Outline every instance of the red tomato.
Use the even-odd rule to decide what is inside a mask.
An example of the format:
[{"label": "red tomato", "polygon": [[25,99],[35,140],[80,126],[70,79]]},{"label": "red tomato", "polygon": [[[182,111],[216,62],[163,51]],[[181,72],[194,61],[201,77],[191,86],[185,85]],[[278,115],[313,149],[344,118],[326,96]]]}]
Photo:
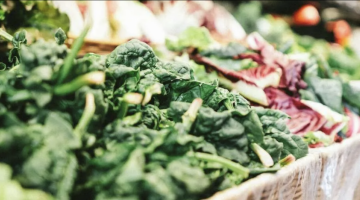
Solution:
[{"label": "red tomato", "polygon": [[304,5],[293,14],[293,21],[295,25],[306,26],[312,26],[318,24],[320,20],[320,16],[318,11],[314,6],[310,5]]},{"label": "red tomato", "polygon": [[351,28],[349,24],[344,20],[339,20],[337,21],[329,22],[327,23],[327,27],[328,31],[332,31],[334,33],[335,41],[339,44],[343,46],[347,45],[351,36]]},{"label": "red tomato", "polygon": [[345,21],[344,20],[340,20],[340,21],[335,22],[334,29],[333,28],[334,35],[336,42],[342,45],[346,45],[347,44],[349,39],[351,35],[351,28],[349,24]]}]

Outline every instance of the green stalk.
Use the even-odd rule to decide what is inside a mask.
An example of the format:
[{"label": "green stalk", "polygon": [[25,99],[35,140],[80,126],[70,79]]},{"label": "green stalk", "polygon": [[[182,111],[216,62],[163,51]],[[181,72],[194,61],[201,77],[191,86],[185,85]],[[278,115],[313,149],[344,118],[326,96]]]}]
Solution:
[{"label": "green stalk", "polygon": [[251,168],[250,170],[250,174],[252,175],[256,175],[264,173],[274,173],[280,170],[281,168],[280,164],[275,164],[275,165],[269,168]]},{"label": "green stalk", "polygon": [[122,100],[121,99],[120,107],[119,111],[118,116],[119,119],[123,119],[126,115],[128,110],[128,103],[126,101]]},{"label": "green stalk", "polygon": [[143,105],[145,105],[150,102],[151,99],[153,94],[161,94],[161,84],[157,83],[155,83],[155,84],[146,89],[144,96],[144,98],[142,104]]},{"label": "green stalk", "polygon": [[59,78],[57,83],[60,84],[65,80],[70,72],[73,65],[75,59],[82,46],[84,40],[90,27],[88,26],[87,25],[80,35],[75,41],[73,45],[70,53],[65,59],[64,64],[60,69],[60,73]]},{"label": "green stalk", "polygon": [[284,158],[283,159],[279,161],[280,166],[282,167],[290,164],[294,162],[295,162],[296,158],[291,154],[290,154]]},{"label": "green stalk", "polygon": [[229,99],[226,99],[224,102],[225,107],[229,110],[231,111],[235,109],[233,105],[232,104]]},{"label": "green stalk", "polygon": [[219,83],[219,85],[231,91],[232,90],[234,89],[234,83],[227,79],[222,77],[218,77]]},{"label": "green stalk", "polygon": [[6,40],[11,42],[13,40],[13,36],[8,33],[2,29],[0,29],[0,36],[1,36],[6,39]]},{"label": "green stalk", "polygon": [[15,72],[20,68],[20,64],[19,64],[15,66],[10,69],[9,68],[9,72]]},{"label": "green stalk", "polygon": [[188,155],[192,155],[198,159],[203,161],[210,162],[216,162],[227,168],[235,173],[239,174],[240,176],[241,174],[244,179],[248,178],[250,170],[248,168],[244,167],[241,165],[232,161],[216,155],[204,153],[197,152],[193,153],[188,153]]},{"label": "green stalk", "polygon": [[274,162],[271,156],[270,155],[270,154],[257,144],[256,143],[252,143],[250,146],[251,148],[259,158],[262,164],[266,167],[270,167],[274,165]]},{"label": "green stalk", "polygon": [[124,95],[123,98],[120,99],[120,106],[118,116],[119,119],[123,119],[126,116],[128,109],[129,104],[141,104],[141,103],[143,100],[143,96],[141,94],[137,93],[128,93]]},{"label": "green stalk", "polygon": [[192,125],[196,118],[198,111],[200,108],[203,102],[204,101],[200,98],[195,98],[197,99],[194,99],[189,108],[183,115],[182,117],[182,121],[186,128],[189,129],[190,129]]},{"label": "green stalk", "polygon": [[86,85],[98,85],[104,83],[105,79],[105,75],[104,72],[96,71],[95,72],[91,72],[84,75],[82,75],[76,78],[70,82],[62,84],[62,85],[55,86],[54,90],[54,94],[56,95],[63,96],[74,92],[82,87]]},{"label": "green stalk", "polygon": [[80,138],[82,137],[83,133],[85,133],[94,115],[96,108],[94,95],[91,93],[87,93],[86,96],[86,101],[84,111],[74,131],[76,135]]},{"label": "green stalk", "polygon": [[132,126],[139,122],[140,120],[141,122],[142,117],[142,113],[140,112],[138,112],[134,114],[129,116],[125,116],[123,119],[123,123],[125,124],[132,125]]},{"label": "green stalk", "polygon": [[151,144],[149,145],[144,149],[144,153],[146,154],[150,154],[154,152],[156,148],[162,145],[163,144],[166,137],[166,134],[161,134],[160,131],[158,136],[154,138],[153,142],[149,143]]}]

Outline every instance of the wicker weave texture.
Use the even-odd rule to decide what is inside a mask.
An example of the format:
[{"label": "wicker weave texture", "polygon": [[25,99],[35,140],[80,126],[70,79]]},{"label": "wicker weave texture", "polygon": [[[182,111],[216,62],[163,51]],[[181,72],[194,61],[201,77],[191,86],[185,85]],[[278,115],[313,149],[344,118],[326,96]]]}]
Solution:
[{"label": "wicker weave texture", "polygon": [[208,200],[300,200],[348,200],[355,199],[360,200],[360,136],[355,137],[344,141],[340,144],[335,144],[329,147],[312,150],[309,155],[282,169],[275,174],[263,174],[240,185],[240,186],[216,193]]}]

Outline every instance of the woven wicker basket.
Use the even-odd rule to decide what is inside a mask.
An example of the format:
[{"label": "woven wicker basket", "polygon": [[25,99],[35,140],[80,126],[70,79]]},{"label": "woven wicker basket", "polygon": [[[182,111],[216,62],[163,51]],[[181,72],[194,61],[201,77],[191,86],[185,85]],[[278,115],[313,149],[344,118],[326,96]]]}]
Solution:
[{"label": "woven wicker basket", "polygon": [[[87,53],[97,53],[95,54],[105,55],[110,53],[119,45],[126,42],[125,40],[118,40],[106,41],[102,41],[92,40],[86,39],[83,44],[81,49],[79,53],[79,56],[81,56]],[[69,35],[69,37],[66,42],[67,47],[71,47],[76,37]]]},{"label": "woven wicker basket", "polygon": [[216,193],[208,200],[289,200],[293,199],[300,200],[331,200],[344,199],[342,200],[360,199],[360,136],[355,137],[344,141],[340,144],[335,144],[329,147],[312,150],[309,155],[282,169],[275,174],[263,174],[240,185],[240,186]]}]

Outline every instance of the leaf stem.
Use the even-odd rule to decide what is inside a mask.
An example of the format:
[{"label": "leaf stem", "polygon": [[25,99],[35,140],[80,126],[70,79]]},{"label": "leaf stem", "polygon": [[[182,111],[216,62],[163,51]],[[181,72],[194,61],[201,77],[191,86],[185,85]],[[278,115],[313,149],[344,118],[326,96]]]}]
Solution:
[{"label": "leaf stem", "polygon": [[0,36],[1,36],[6,39],[6,40],[11,42],[13,40],[13,36],[6,32],[5,30],[1,29],[0,30]]},{"label": "leaf stem", "polygon": [[234,83],[227,79],[222,77],[218,77],[219,85],[231,91],[232,90],[235,88]]},{"label": "leaf stem", "polygon": [[20,68],[20,64],[19,64],[15,66],[14,66],[10,69],[8,70],[11,72],[15,72]]},{"label": "leaf stem", "polygon": [[72,47],[70,54],[65,58],[64,65],[61,67],[60,71],[60,75],[57,83],[60,84],[65,80],[70,72],[73,65],[75,59],[82,46],[84,40],[90,27],[88,26],[87,25],[80,35],[75,41]]},{"label": "leaf stem", "polygon": [[224,102],[225,107],[229,110],[231,111],[235,109],[233,105],[232,104],[229,99],[226,99]]},{"label": "leaf stem", "polygon": [[154,83],[156,84],[152,85],[146,89],[144,96],[144,98],[142,104],[143,105],[145,105],[150,102],[151,99],[153,94],[161,94],[161,84],[159,83]]},{"label": "leaf stem", "polygon": [[195,98],[197,99],[194,99],[189,108],[183,115],[182,117],[182,121],[186,128],[189,129],[190,129],[196,118],[198,111],[200,108],[203,102],[204,101],[200,98]]},{"label": "leaf stem", "polygon": [[251,143],[250,146],[251,148],[259,158],[262,164],[266,167],[270,167],[274,165],[274,162],[270,154],[257,144],[255,143]]},{"label": "leaf stem", "polygon": [[90,123],[92,118],[94,115],[96,108],[94,95],[91,93],[87,93],[86,96],[86,101],[84,111],[79,121],[79,122],[74,131],[81,139],[83,133],[85,133]]},{"label": "leaf stem", "polygon": [[232,161],[216,155],[204,153],[196,152],[195,153],[189,153],[187,154],[191,156],[193,154],[193,156],[200,160],[210,162],[216,162],[227,168],[235,173],[239,174],[240,176],[241,174],[244,179],[248,178],[250,170],[248,168],[244,167],[241,165]]},{"label": "leaf stem", "polygon": [[283,159],[279,161],[280,166],[282,167],[290,164],[294,162],[295,162],[296,158],[291,154],[290,154],[284,158]]},{"label": "leaf stem", "polygon": [[143,100],[143,96],[141,94],[137,93],[127,93],[121,98],[120,99],[120,106],[118,116],[119,119],[123,119],[126,116],[128,109],[129,104],[141,104],[141,103]]},{"label": "leaf stem", "polygon": [[65,83],[61,85],[55,86],[54,90],[54,94],[56,95],[63,96],[74,92],[82,87],[86,85],[98,85],[104,83],[105,79],[105,75],[104,72],[96,71],[95,72],[91,72],[84,75],[82,75],[76,78],[70,82],[69,83]]}]

